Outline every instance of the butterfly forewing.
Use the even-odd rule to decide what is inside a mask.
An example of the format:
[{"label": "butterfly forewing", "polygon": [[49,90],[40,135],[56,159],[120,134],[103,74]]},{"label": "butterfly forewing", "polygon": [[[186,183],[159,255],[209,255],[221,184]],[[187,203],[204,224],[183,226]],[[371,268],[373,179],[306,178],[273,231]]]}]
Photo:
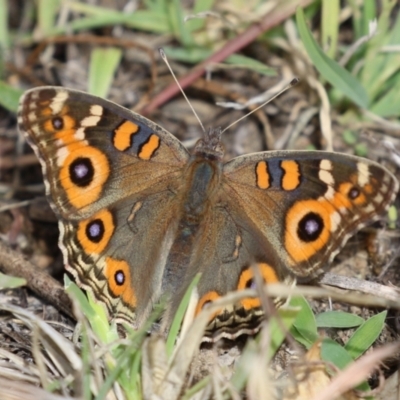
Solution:
[{"label": "butterfly forewing", "polygon": [[48,183],[47,191],[56,213],[68,219],[78,219],[94,213],[127,196],[149,191],[153,193],[164,189],[158,185],[168,179],[174,182],[188,159],[188,152],[176,138],[159,126],[139,115],[108,101],[81,92],[51,87],[44,87],[26,92],[21,99],[18,118],[21,131],[25,133],[42,163],[43,173]]},{"label": "butterfly forewing", "polygon": [[152,122],[139,115],[105,100],[83,93],[62,88],[46,87],[28,91],[21,99],[18,118],[20,130],[25,133],[41,162],[49,200],[59,218],[60,234],[60,245],[67,267],[83,287],[92,291],[96,298],[105,303],[111,316],[133,321],[136,310],[144,314],[160,290],[162,270],[158,273],[164,243],[172,233],[174,225],[171,220],[176,213],[177,203],[175,193],[180,190],[181,172],[189,157],[186,150],[176,138]]}]

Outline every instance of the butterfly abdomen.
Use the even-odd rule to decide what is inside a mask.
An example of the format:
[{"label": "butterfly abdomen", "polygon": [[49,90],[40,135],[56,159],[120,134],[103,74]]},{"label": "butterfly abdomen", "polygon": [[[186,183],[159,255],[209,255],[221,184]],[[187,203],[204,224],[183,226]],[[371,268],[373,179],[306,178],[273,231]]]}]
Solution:
[{"label": "butterfly abdomen", "polygon": [[[174,291],[181,283],[186,274],[187,267],[191,262],[191,257],[195,253],[194,247],[199,244],[199,237],[204,229],[204,223],[209,212],[209,208],[214,206],[219,187],[222,168],[222,164],[214,161],[208,160],[198,155],[194,155],[191,160],[185,172],[187,174],[186,185],[184,186],[182,194],[183,198],[179,224],[168,257],[163,276],[163,287],[165,291]],[[197,271],[192,271],[193,276]]]}]

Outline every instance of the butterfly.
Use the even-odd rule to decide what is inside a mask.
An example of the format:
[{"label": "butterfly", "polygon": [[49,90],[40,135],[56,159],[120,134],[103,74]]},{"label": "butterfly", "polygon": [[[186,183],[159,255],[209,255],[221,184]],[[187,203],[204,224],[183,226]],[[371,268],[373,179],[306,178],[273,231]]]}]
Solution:
[{"label": "butterfly", "polygon": [[[352,234],[384,213],[396,196],[399,185],[393,174],[378,164],[363,158],[333,152],[315,151],[271,151],[242,155],[224,163],[220,128],[209,129],[198,142],[191,153],[171,133],[140,115],[104,99],[74,90],[58,87],[40,87],[26,92],[21,98],[18,115],[19,130],[25,134],[41,163],[47,196],[59,220],[60,244],[66,266],[83,288],[92,292],[95,298],[105,305],[110,317],[140,326],[160,299],[167,298],[167,309],[163,318],[164,326],[168,326],[188,286],[198,272],[202,274],[197,289],[199,294],[196,313],[209,303],[229,292],[255,286],[252,265],[257,267],[265,283],[278,282],[290,277],[305,281],[319,277]],[[209,323],[205,336],[209,340],[222,337],[235,338],[241,334],[255,332],[263,315],[260,300],[248,298],[218,312]]]}]

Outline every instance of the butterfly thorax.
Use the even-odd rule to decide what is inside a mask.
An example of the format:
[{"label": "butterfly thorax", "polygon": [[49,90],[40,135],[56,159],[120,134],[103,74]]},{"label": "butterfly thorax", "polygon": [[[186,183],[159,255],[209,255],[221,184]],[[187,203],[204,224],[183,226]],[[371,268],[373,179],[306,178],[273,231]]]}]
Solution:
[{"label": "butterfly thorax", "polygon": [[168,288],[164,287],[164,291],[174,292],[184,276],[188,265],[193,264],[193,249],[206,228],[207,220],[206,216],[209,215],[210,208],[214,207],[218,201],[218,196],[222,172],[222,162],[223,150],[219,141],[220,133],[220,129],[215,130],[210,130],[204,139],[199,140],[184,172],[186,185],[182,189],[181,195],[183,198],[180,217],[169,254],[164,272],[163,282],[168,282]]},{"label": "butterfly thorax", "polygon": [[199,154],[191,156],[191,160],[186,171],[188,184],[185,187],[183,195],[184,199],[182,213],[182,219],[181,223],[185,224],[196,224],[202,219],[204,214],[209,206],[213,201],[215,194],[218,190],[222,168],[222,163],[216,160],[210,160]]}]

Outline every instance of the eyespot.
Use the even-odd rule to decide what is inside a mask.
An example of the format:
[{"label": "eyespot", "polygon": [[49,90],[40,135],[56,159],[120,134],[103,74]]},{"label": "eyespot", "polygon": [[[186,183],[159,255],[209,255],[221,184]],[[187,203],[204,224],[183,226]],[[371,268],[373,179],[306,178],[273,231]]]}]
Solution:
[{"label": "eyespot", "polygon": [[298,225],[297,234],[300,239],[304,242],[311,242],[317,240],[324,228],[324,224],[323,220],[320,215],[313,212],[309,212],[299,221]]},{"label": "eyespot", "polygon": [[106,261],[104,274],[107,280],[110,291],[113,296],[122,298],[123,301],[131,307],[134,308],[137,302],[136,296],[133,288],[131,285],[131,275],[130,268],[129,264],[125,261],[107,257]]},{"label": "eyespot", "polygon": [[104,224],[102,220],[100,219],[95,219],[86,225],[86,235],[88,239],[95,243],[99,243],[101,241],[104,236],[105,231],[104,228]]},{"label": "eyespot", "polygon": [[360,194],[360,190],[358,188],[354,187],[353,187],[349,190],[348,195],[348,197],[352,200],[356,199]]},{"label": "eyespot", "polygon": [[104,153],[98,149],[91,146],[76,145],[72,145],[61,148],[63,154],[62,163],[58,178],[62,187],[65,191],[66,195],[71,206],[79,209],[92,204],[98,200],[104,188],[104,184],[107,180],[110,174],[110,165],[108,159]]},{"label": "eyespot", "polygon": [[77,239],[79,244],[85,253],[91,255],[99,254],[104,251],[110,240],[115,229],[115,222],[112,213],[108,210],[104,209],[95,214],[92,218],[79,222],[77,229]]},{"label": "eyespot", "polygon": [[52,124],[55,130],[60,130],[64,128],[64,123],[63,118],[57,116],[52,119]]},{"label": "eyespot", "polygon": [[313,256],[327,244],[331,236],[332,222],[331,217],[336,210],[329,201],[307,200],[295,202],[291,208],[287,212],[285,221],[284,244],[287,252],[290,257],[289,261],[292,265],[294,271],[300,276],[305,275],[307,271],[303,271],[295,268],[297,264],[309,259]]},{"label": "eyespot", "polygon": [[82,187],[88,186],[92,182],[94,175],[94,168],[91,159],[83,157],[79,157],[70,164],[69,168],[71,181],[77,186]]},{"label": "eyespot", "polygon": [[125,281],[125,275],[123,271],[121,270],[119,270],[115,272],[114,277],[115,283],[119,286],[120,286],[124,285]]}]

